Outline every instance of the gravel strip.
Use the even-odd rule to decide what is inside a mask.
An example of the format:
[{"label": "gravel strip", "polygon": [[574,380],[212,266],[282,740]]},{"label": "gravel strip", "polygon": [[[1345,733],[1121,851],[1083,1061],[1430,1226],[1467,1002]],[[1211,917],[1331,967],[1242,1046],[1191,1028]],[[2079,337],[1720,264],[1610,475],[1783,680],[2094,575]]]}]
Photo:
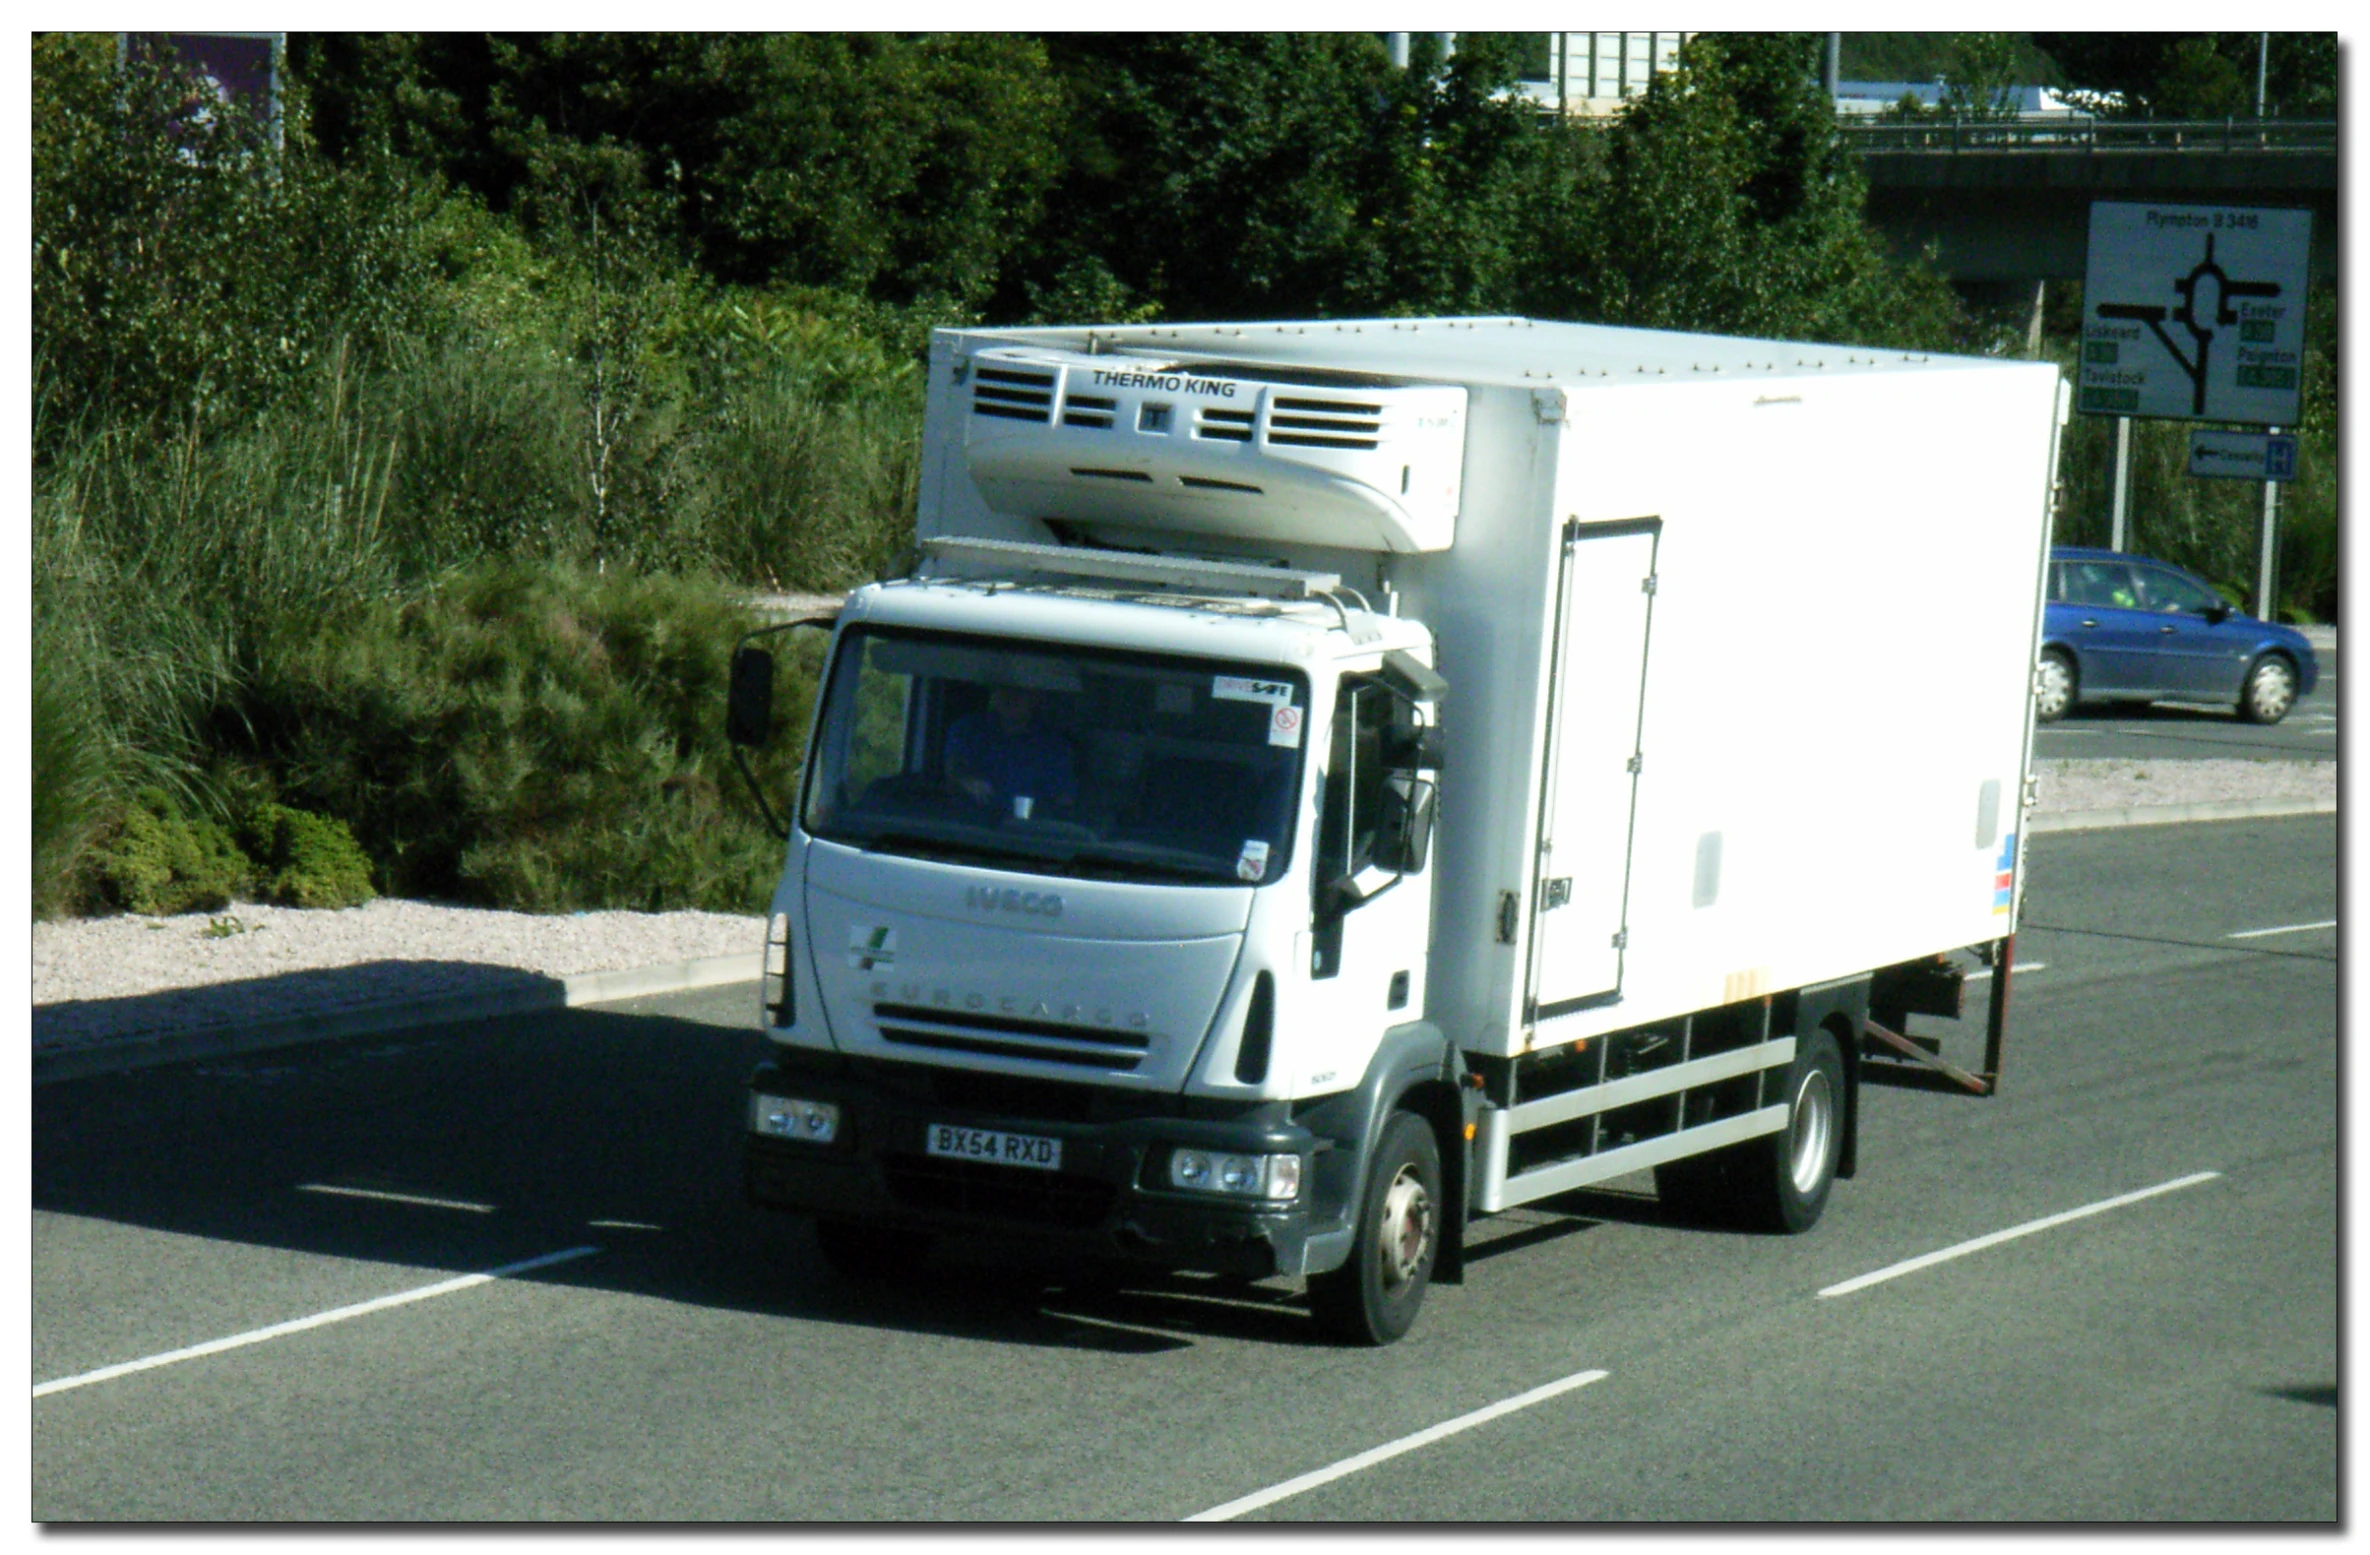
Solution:
[{"label": "gravel strip", "polygon": [[[319,912],[240,903],[223,912],[154,919],[134,915],[33,925],[33,1040],[37,1051],[106,1043],[129,1035],[273,1020],[393,1002],[515,989],[523,982],[755,953],[764,941],[762,918],[705,912],[538,915],[405,901],[380,901],[355,909]],[[2336,763],[2239,760],[2118,761],[2038,761],[2038,813],[2104,810],[2241,800],[2330,798],[2337,792]]]}]

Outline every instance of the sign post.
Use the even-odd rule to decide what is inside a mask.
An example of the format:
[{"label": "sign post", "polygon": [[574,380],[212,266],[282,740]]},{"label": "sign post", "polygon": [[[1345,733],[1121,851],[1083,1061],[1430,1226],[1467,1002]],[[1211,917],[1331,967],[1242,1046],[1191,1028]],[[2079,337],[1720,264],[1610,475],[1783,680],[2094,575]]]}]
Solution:
[{"label": "sign post", "polygon": [[2112,541],[2120,550],[2125,532],[2129,417],[2223,423],[2265,429],[2251,456],[2200,431],[2192,437],[2191,474],[2264,480],[2257,614],[2272,618],[2277,484],[2294,475],[2294,439],[2267,435],[2300,422],[2311,215],[2303,210],[2099,201],[2092,204],[2076,407],[2081,413],[2119,417]]}]

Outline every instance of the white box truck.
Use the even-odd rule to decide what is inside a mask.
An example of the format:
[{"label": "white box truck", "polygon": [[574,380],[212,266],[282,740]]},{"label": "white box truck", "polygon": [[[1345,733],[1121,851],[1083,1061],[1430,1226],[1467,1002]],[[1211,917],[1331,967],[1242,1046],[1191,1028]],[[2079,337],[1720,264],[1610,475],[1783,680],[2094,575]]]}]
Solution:
[{"label": "white box truck", "polygon": [[[826,1255],[854,1272],[895,1266],[942,1233],[977,1233],[1179,1269],[1304,1277],[1315,1317],[1356,1343],[1404,1334],[1430,1281],[1459,1279],[1469,1219],[1642,1171],[1686,1211],[1801,1231],[1855,1164],[1859,1083],[1904,1058],[1984,1092],[1996,1078],[2020,875],[2034,671],[2061,391],[2052,365],[1502,319],[941,330],[930,355],[915,569],[853,593],[834,617],[770,922],[763,1018],[774,1049],[750,1085],[743,1178],[751,1200],[813,1216]],[[1910,1013],[1957,1014],[1971,956],[1996,968],[1985,1059],[1972,1075],[1904,1032]],[[761,741],[771,724],[771,657],[751,643],[735,663],[734,739]]]}]

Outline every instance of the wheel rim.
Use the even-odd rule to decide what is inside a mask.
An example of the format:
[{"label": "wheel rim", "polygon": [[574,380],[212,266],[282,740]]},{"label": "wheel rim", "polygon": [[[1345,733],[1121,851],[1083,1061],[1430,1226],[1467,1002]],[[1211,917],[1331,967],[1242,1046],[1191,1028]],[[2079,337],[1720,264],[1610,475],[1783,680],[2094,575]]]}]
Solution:
[{"label": "wheel rim", "polygon": [[2070,673],[2061,661],[2053,657],[2046,657],[2040,663],[2037,697],[2039,711],[2044,718],[2055,718],[2064,711],[2070,699],[2071,681]]},{"label": "wheel rim", "polygon": [[1809,1195],[1817,1190],[1825,1176],[1830,1152],[1835,1135],[1835,1109],[1833,1083],[1824,1069],[1813,1069],[1806,1075],[1795,1098],[1790,1137],[1790,1177],[1798,1194]]},{"label": "wheel rim", "polygon": [[2277,716],[2285,713],[2293,699],[2293,678],[2284,664],[2274,660],[2261,664],[2255,672],[2253,686],[2253,701],[2257,711],[2266,716]]},{"label": "wheel rim", "polygon": [[1379,1237],[1381,1272],[1385,1288],[1395,1290],[1414,1282],[1424,1267],[1432,1235],[1432,1204],[1430,1195],[1413,1164],[1403,1166],[1386,1192]]}]

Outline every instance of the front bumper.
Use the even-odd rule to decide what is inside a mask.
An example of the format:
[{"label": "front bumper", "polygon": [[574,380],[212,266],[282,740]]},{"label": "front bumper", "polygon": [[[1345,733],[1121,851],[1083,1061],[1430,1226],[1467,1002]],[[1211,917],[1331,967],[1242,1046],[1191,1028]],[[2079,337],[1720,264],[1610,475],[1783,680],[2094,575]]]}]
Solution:
[{"label": "front bumper", "polygon": [[[752,1075],[751,1091],[837,1104],[842,1121],[830,1145],[744,1133],[743,1180],[748,1199],[762,1206],[915,1231],[991,1235],[1059,1254],[1252,1277],[1306,1272],[1310,1236],[1337,1228],[1313,1223],[1309,1186],[1318,1174],[1304,1169],[1302,1197],[1281,1203],[1187,1192],[1166,1186],[1167,1148],[1174,1146],[1248,1154],[1314,1154],[1331,1144],[1282,1118],[1278,1105],[1200,1117],[1179,1097],[1148,1098],[1072,1084],[1037,1085],[959,1071],[788,1054]],[[936,1123],[1060,1138],[1061,1168],[1053,1171],[932,1157],[925,1152],[926,1130]]]}]

